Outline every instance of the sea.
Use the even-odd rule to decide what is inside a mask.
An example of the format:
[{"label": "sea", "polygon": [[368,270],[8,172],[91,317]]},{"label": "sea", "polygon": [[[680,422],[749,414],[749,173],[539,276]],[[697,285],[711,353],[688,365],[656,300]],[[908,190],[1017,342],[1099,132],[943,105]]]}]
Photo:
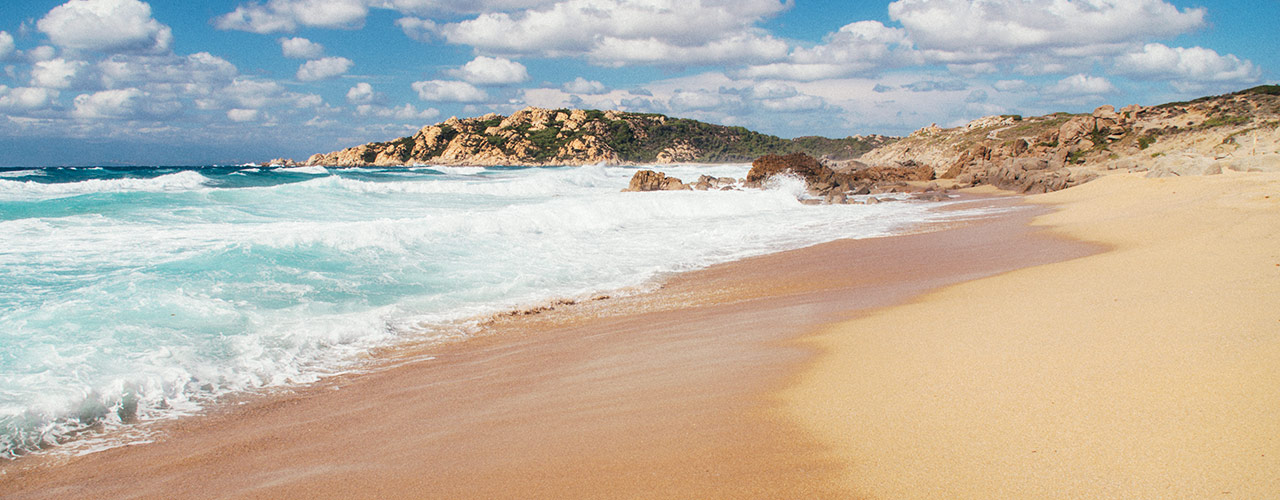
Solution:
[{"label": "sea", "polygon": [[914,231],[936,222],[983,215],[980,210],[949,210],[947,202],[900,201],[880,204],[814,205],[807,202],[802,180],[779,178],[762,190],[622,193],[637,168],[651,168],[689,181],[701,175],[744,178],[750,165],[702,165],[538,167],[480,167],[424,166],[384,168],[266,167],[246,166],[0,168],[0,458],[10,459],[41,450],[98,450],[147,437],[134,431],[160,421],[197,415],[224,396],[304,385],[364,367],[372,350],[408,343],[457,342],[476,332],[482,317],[557,300],[642,291],[666,276],[733,260],[848,238],[868,238]]}]

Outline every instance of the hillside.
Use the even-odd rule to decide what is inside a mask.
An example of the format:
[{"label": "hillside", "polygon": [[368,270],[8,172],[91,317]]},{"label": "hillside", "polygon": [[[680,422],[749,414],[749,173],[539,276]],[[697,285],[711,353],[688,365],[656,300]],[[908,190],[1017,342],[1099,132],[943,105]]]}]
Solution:
[{"label": "hillside", "polygon": [[742,127],[730,127],[654,114],[591,110],[547,109],[528,107],[509,116],[493,114],[467,119],[454,118],[422,128],[415,135],[390,141],[370,143],[330,153],[313,155],[305,163],[311,165],[341,166],[400,165],[420,163],[486,165],[576,165],[596,163],[702,163],[749,162],[762,155],[801,152],[837,160],[855,158],[872,149],[893,142],[894,138],[882,136],[859,136],[836,139],[805,137],[789,140],[748,130]]},{"label": "hillside", "polygon": [[1269,85],[1228,94],[1148,107],[1133,105],[1117,110],[1111,106],[1101,106],[1089,115],[1060,113],[1028,118],[1012,115],[984,117],[958,128],[944,129],[933,126],[916,131],[906,138],[878,148],[862,156],[858,162],[871,165],[916,164],[932,166],[940,179],[954,179],[959,186],[989,184],[1025,192],[1051,191],[1082,183],[1109,171],[1147,171],[1149,176],[1165,176],[1211,174],[1227,170],[1280,170],[1280,86]]}]

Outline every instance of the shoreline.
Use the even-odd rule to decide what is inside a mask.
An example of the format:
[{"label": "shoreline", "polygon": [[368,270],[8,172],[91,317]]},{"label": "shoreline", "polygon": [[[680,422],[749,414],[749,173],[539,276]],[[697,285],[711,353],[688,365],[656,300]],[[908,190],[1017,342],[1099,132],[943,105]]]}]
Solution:
[{"label": "shoreline", "polygon": [[841,464],[841,483],[853,496],[871,498],[1271,498],[1280,492],[1280,360],[1280,174],[1226,173],[1216,176],[1150,179],[1129,175],[1108,176],[1079,187],[1027,199],[1056,208],[1033,222],[1054,234],[1107,246],[1109,250],[1082,258],[1026,268],[933,290],[907,303],[868,311],[856,318],[818,328],[801,342],[821,353],[781,395],[790,414],[831,451],[829,457]]},{"label": "shoreline", "polygon": [[[246,398],[207,415],[166,425],[156,443],[118,448],[44,465],[30,461],[8,465],[0,493],[8,498],[166,496],[266,498],[284,496],[380,496],[432,490],[448,497],[677,496],[724,497],[791,495],[840,498],[839,468],[811,438],[783,415],[772,397],[814,353],[793,343],[807,329],[841,319],[851,311],[887,306],[943,285],[1092,252],[1094,247],[1044,235],[1026,225],[1035,209],[1020,209],[933,232],[831,243],[739,261],[671,277],[658,292],[578,305],[490,326],[500,332],[453,344],[398,351],[391,356],[407,362],[370,373],[336,377],[294,392]],[[1016,204],[1020,198],[979,200],[971,203]]]}]

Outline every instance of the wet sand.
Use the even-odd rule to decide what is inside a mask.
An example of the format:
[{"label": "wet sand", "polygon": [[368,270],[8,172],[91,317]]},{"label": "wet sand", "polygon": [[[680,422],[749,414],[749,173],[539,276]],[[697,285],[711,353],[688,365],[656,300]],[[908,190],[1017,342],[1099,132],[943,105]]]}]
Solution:
[{"label": "wet sand", "polygon": [[[824,324],[846,319],[861,311],[901,303],[928,290],[1020,268],[1078,257],[1099,250],[1028,226],[1029,219],[1044,210],[1024,209],[937,232],[833,243],[751,259],[675,276],[655,293],[565,306],[541,314],[500,319],[479,337],[448,345],[423,347],[384,354],[390,367],[365,374],[343,376],[291,393],[246,398],[206,415],[165,425],[156,443],[119,448],[74,458],[29,457],[1,466],[0,498],[849,498],[846,458],[824,434],[814,432],[777,397],[820,351],[795,340]],[[1018,200],[986,200],[979,203],[1010,205]]]},{"label": "wet sand", "polygon": [[1076,188],[1028,199],[1056,207],[1035,223],[1070,238],[1107,245],[1107,252],[962,283],[822,330],[805,343],[823,352],[784,393],[790,413],[831,451],[850,495],[866,498],[1280,498],[1280,174],[1228,172],[1217,176],[1157,179],[1115,174]]}]

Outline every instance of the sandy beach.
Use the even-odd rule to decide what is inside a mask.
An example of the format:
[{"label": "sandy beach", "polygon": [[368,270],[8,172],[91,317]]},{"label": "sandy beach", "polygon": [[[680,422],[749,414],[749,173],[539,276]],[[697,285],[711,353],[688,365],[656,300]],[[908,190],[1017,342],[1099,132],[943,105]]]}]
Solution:
[{"label": "sandy beach", "polygon": [[385,354],[388,369],[336,378],[296,392],[255,397],[164,427],[156,442],[71,458],[31,457],[4,465],[0,493],[5,498],[1136,498],[1268,497],[1280,492],[1280,338],[1280,175],[1235,173],[1213,177],[1148,179],[1117,174],[1062,193],[978,201],[1021,209],[934,232],[834,243],[736,262],[674,277],[657,292],[561,307],[536,315],[500,319],[479,339]]},{"label": "sandy beach", "polygon": [[784,395],[794,415],[840,459],[844,485],[859,498],[1270,498],[1280,493],[1280,327],[1280,175],[1232,173],[1218,176],[1156,179],[1113,175],[1078,188],[1030,198],[1033,202],[1053,205],[1057,211],[1037,218],[1035,224],[1071,238],[1107,245],[1109,251],[1078,259],[1025,269],[952,286],[823,330],[807,342],[824,353]]}]

